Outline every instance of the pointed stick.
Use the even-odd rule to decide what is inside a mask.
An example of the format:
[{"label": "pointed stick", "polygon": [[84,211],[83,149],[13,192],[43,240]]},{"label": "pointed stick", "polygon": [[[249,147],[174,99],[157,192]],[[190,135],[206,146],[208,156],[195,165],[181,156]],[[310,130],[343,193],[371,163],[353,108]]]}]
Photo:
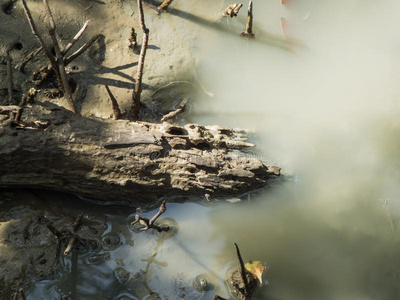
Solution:
[{"label": "pointed stick", "polygon": [[116,99],[109,88],[108,85],[105,85],[105,87],[110,98],[112,105],[114,115],[114,119],[116,120],[121,119],[122,115],[117,101]]},{"label": "pointed stick", "polygon": [[254,33],[252,32],[253,18],[253,4],[251,0],[250,0],[248,8],[248,15],[246,27],[245,31],[241,33],[241,36],[254,39],[255,37]]},{"label": "pointed stick", "polygon": [[55,31],[56,33],[56,27],[55,22],[53,17],[47,0],[42,0],[46,8],[46,12],[50,21],[50,27],[49,32],[52,42],[56,55],[59,72],[62,81],[62,85],[60,85],[61,89],[65,96],[73,112],[76,113],[75,105],[74,104],[71,93],[65,70],[65,66],[62,54],[56,36]]},{"label": "pointed stick", "polygon": [[236,248],[238,258],[240,265],[241,271],[241,275],[243,282],[245,286],[244,289],[246,294],[247,294],[248,288],[248,284],[246,276],[246,272],[243,260],[242,259],[239,248],[237,244],[238,243],[234,243],[234,244]]},{"label": "pointed stick", "polygon": [[140,115],[139,115],[141,103],[142,81],[143,70],[145,57],[148,43],[149,35],[149,29],[145,25],[143,9],[142,0],[138,0],[138,5],[140,24],[141,28],[143,32],[143,40],[139,59],[137,73],[135,86],[134,90],[132,94],[132,98],[133,102],[131,107],[130,114],[131,118],[135,121],[140,119]]}]

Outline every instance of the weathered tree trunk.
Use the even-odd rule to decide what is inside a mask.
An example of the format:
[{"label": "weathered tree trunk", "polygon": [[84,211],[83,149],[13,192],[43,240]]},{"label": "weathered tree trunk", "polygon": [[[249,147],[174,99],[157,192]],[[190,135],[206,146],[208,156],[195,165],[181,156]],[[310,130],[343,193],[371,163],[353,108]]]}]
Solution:
[{"label": "weathered tree trunk", "polygon": [[94,199],[138,203],[150,203],[163,196],[181,195],[192,196],[208,194],[212,196],[235,195],[262,187],[270,179],[279,176],[280,168],[265,165],[255,157],[238,157],[232,154],[232,150],[253,145],[245,142],[245,132],[219,126],[202,126],[190,124],[183,127],[169,124],[135,123],[124,120],[107,120],[82,117],[53,104],[47,102],[35,104],[32,108],[25,108],[22,122],[0,122],[0,188],[14,188],[23,187],[48,189],[68,192]]}]

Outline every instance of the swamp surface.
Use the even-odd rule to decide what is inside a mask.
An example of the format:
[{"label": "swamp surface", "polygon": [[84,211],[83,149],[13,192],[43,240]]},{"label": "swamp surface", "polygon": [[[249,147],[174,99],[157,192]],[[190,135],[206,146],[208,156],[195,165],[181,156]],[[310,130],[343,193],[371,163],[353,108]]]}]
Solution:
[{"label": "swamp surface", "polygon": [[[254,129],[252,141],[258,146],[245,154],[261,158],[268,164],[281,166],[289,181],[241,198],[241,202],[209,201],[202,199],[167,199],[167,211],[161,216],[176,227],[173,234],[141,232],[129,225],[136,213],[150,217],[157,211],[156,207],[142,208],[85,202],[74,196],[38,191],[9,191],[0,193],[0,261],[3,268],[0,280],[11,282],[14,290],[23,286],[28,299],[211,299],[216,295],[230,297],[226,278],[238,265],[233,242],[239,245],[245,261],[260,260],[268,266],[263,276],[265,283],[258,291],[255,299],[398,299],[400,295],[400,125],[399,118],[400,46],[399,17],[400,3],[388,0],[288,1],[284,7],[277,1],[254,1],[254,40],[239,38],[246,21],[246,2],[237,18],[219,20],[219,14],[230,2],[217,0],[188,1],[174,0],[169,12],[159,16],[152,10],[145,10],[146,23],[150,30],[150,45],[143,82],[148,85],[144,95],[152,105],[175,106],[185,97],[190,97],[188,109],[177,121],[181,124],[192,122]],[[92,18],[87,34],[104,34],[103,43],[82,58],[76,76],[88,89],[79,107],[82,114],[110,117],[111,106],[103,86],[108,83],[124,109],[129,107],[131,83],[138,55],[128,51],[126,42],[131,26],[137,26],[136,1],[61,1],[48,1],[66,21],[66,32],[76,32],[87,18]],[[42,228],[45,216],[61,228],[70,228],[78,214],[83,214],[82,234],[88,241],[77,254],[61,255],[57,261],[42,258],[53,257],[56,241],[53,235]],[[26,36],[31,35],[18,2],[13,16],[2,13],[0,22],[15,33],[23,19]],[[210,289],[202,294],[192,284],[200,274],[210,283]],[[16,43],[20,41],[21,33],[8,35],[2,32],[0,36]],[[28,5],[40,7],[41,1],[29,1]],[[4,288],[0,293],[9,296],[11,291]],[[214,94],[211,99],[201,87]]]}]

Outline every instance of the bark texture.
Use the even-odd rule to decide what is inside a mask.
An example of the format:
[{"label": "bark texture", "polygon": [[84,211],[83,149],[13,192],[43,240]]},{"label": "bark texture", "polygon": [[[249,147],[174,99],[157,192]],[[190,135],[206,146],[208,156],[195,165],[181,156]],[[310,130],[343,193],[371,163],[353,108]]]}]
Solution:
[{"label": "bark texture", "polygon": [[3,121],[0,125],[0,188],[30,187],[63,191],[94,199],[113,201],[149,204],[164,196],[180,195],[193,196],[208,194],[214,196],[235,195],[262,187],[270,180],[280,175],[280,168],[266,165],[254,157],[242,157],[232,154],[237,149],[254,145],[246,142],[246,132],[219,126],[202,126],[188,123],[185,127],[165,123],[159,124],[122,120],[100,119],[82,117],[49,102],[35,104],[32,108],[24,108],[23,122]]}]

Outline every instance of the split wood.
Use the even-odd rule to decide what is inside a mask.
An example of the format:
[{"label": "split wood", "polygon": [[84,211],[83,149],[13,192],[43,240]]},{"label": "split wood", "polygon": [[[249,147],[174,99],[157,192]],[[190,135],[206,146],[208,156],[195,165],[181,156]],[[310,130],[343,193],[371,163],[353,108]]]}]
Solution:
[{"label": "split wood", "polygon": [[173,1],[174,0],[164,0],[162,4],[156,8],[160,11],[160,12],[165,11],[168,7]]},{"label": "split wood", "polygon": [[162,122],[173,119],[174,118],[178,115],[184,112],[185,111],[186,105],[188,100],[187,99],[183,99],[178,108],[175,110],[163,116],[161,120]]},{"label": "split wood", "polygon": [[119,107],[118,103],[116,99],[109,88],[108,85],[105,85],[105,87],[110,98],[112,105],[114,115],[114,119],[116,120],[121,119],[122,116],[121,111]]},{"label": "split wood", "polygon": [[136,121],[140,119],[141,94],[142,90],[142,81],[144,62],[148,43],[149,35],[149,29],[145,25],[144,15],[143,10],[142,0],[138,0],[138,4],[139,18],[141,28],[143,32],[143,38],[138,65],[136,80],[135,87],[132,93],[132,98],[133,102],[130,111],[131,120]]},{"label": "split wood", "polygon": [[238,15],[240,9],[243,5],[244,4],[240,4],[234,3],[236,4],[231,4],[224,10],[223,15],[224,17],[230,16],[231,18]]},{"label": "split wood", "polygon": [[246,27],[245,31],[241,33],[241,36],[254,39],[255,37],[254,33],[252,32],[253,18],[253,4],[251,0],[249,2],[248,10],[248,14]]},{"label": "split wood", "polygon": [[159,232],[167,231],[170,229],[169,226],[159,226],[153,223],[166,211],[166,201],[164,200],[161,205],[158,212],[157,212],[150,221],[148,218],[142,217],[138,215],[135,215],[135,220],[131,223],[131,227],[132,226],[139,222],[140,224],[144,226],[144,227],[139,230],[142,231],[146,231],[152,228],[153,229],[157,230]]}]

